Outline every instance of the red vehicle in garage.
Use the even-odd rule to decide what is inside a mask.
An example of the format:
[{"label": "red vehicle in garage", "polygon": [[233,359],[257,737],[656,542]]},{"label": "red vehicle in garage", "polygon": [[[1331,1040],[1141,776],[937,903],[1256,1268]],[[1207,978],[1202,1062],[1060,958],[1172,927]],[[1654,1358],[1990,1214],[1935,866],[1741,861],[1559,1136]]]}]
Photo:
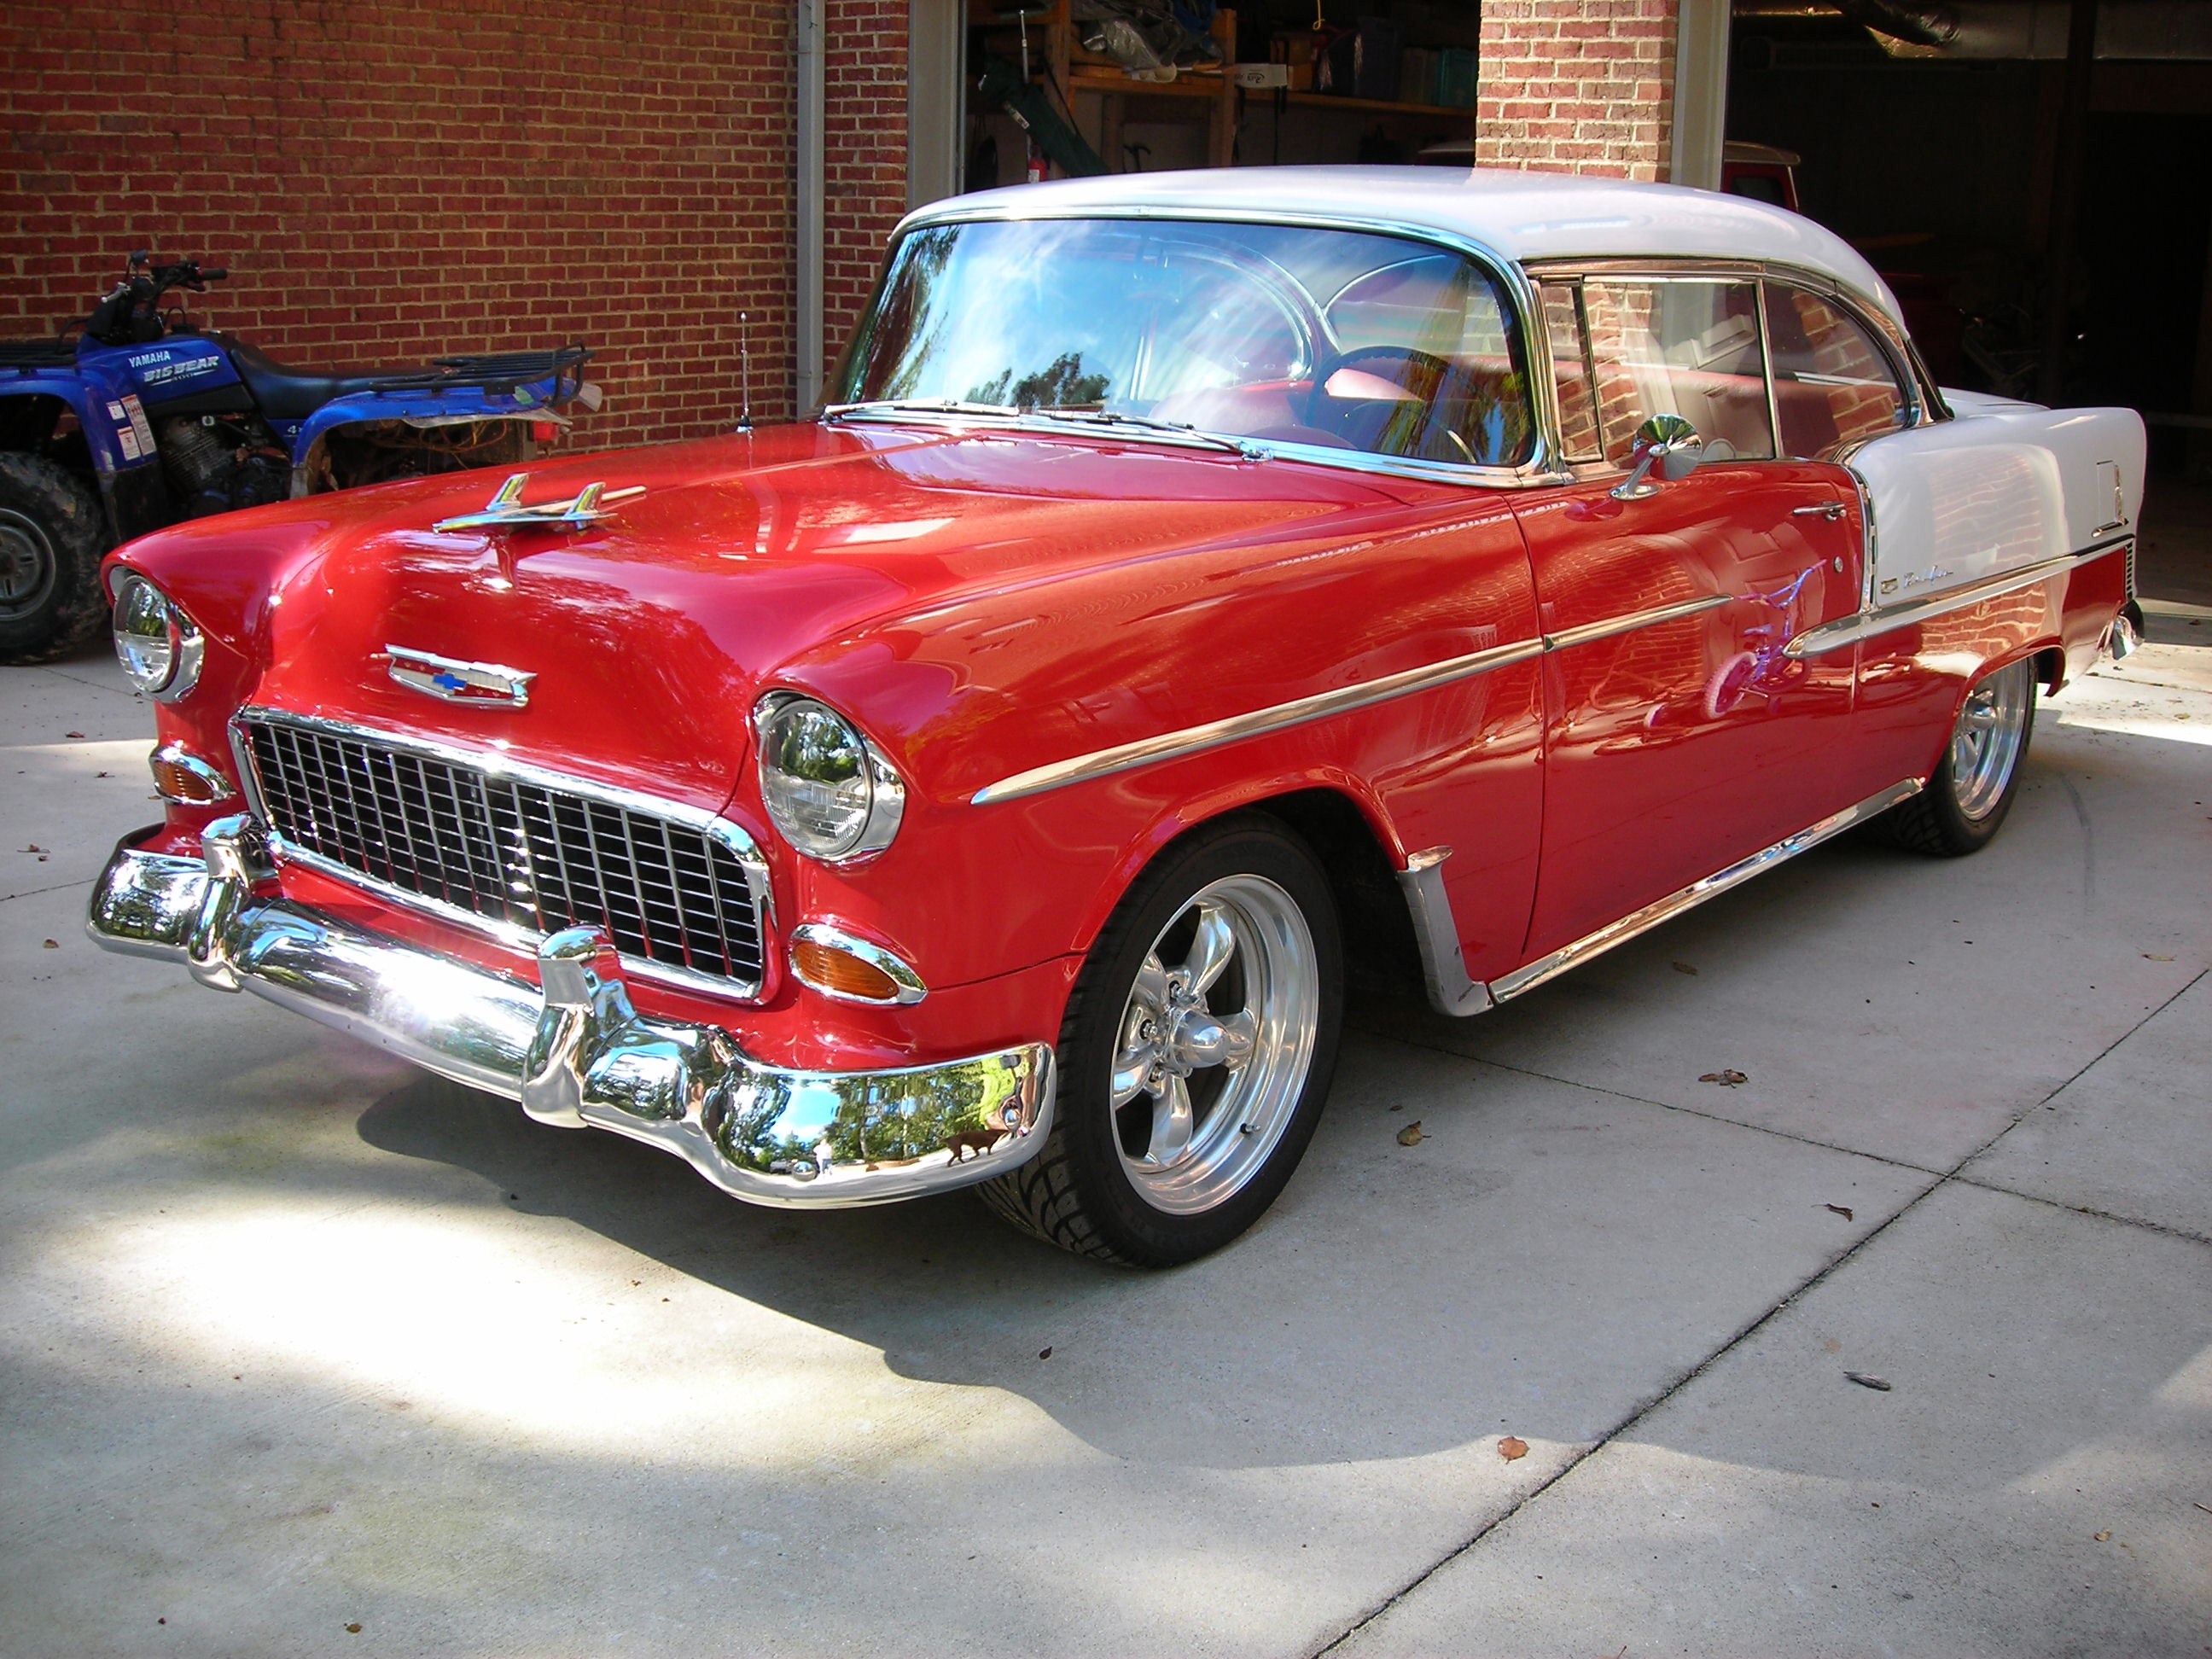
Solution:
[{"label": "red vehicle in garage", "polygon": [[1013,1221],[1073,1249],[1155,1266],[1194,1257],[1249,1226],[1289,1180],[1324,1102],[1337,1045],[1346,945],[1404,951],[1443,1012],[1474,1015],[1836,833],[1869,822],[1928,852],[1972,853],[1997,832],[2017,787],[2033,700],[2133,638],[2130,563],[2144,440],[2136,416],[1946,396],[1923,371],[1881,277],[1819,226],[1727,196],[1594,180],[1383,167],[1108,176],[951,200],[910,216],[818,418],[722,439],[264,508],[139,540],[110,561],[119,653],[157,708],[166,822],[125,840],[94,891],[93,935],[346,1029],[561,1125],[600,1127],[666,1149],[739,1199],[799,1206],[872,1203],[970,1183]]}]

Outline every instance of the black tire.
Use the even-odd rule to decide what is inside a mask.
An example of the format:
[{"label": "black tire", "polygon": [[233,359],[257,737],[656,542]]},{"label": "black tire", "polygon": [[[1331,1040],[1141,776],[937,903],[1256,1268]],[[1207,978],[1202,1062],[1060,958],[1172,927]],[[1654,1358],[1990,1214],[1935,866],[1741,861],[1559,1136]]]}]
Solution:
[{"label": "black tire", "polygon": [[107,612],[99,582],[100,563],[108,541],[98,498],[81,479],[48,459],[17,453],[0,452],[0,664],[28,664],[48,660],[76,647],[99,629]]},{"label": "black tire", "polygon": [[[2033,736],[2035,683],[2033,662],[2022,659],[1984,678],[1964,698],[1942,760],[1921,792],[1877,818],[1869,828],[1890,844],[1932,856],[1957,857],[1976,853],[1995,838],[2013,805]],[[1960,775],[1961,738],[1980,698],[1995,697],[2003,707],[2018,709],[2016,736],[2004,751],[2002,778]]]},{"label": "black tire", "polygon": [[[1139,1267],[1181,1265],[1219,1248],[1245,1231],[1273,1202],[1303,1158],[1331,1084],[1341,1029],[1344,964],[1338,920],[1328,883],[1306,846],[1273,818],[1250,812],[1218,821],[1169,848],[1131,886],[1092,947],[1068,1002],[1057,1053],[1054,1124],[1042,1151],[1022,1166],[975,1188],[987,1206],[1018,1228],[1075,1253]],[[1141,1096],[1115,1113],[1112,1075],[1143,964],[1202,893],[1224,891],[1223,883],[1293,905],[1311,951],[1310,1041],[1277,1045],[1220,1070],[1215,1093],[1195,1110],[1192,1149],[1212,1144],[1237,1186],[1202,1209],[1170,1212],[1148,1195],[1130,1168],[1129,1112],[1144,1109]],[[1228,1004],[1261,994],[1251,988],[1293,980],[1273,967],[1248,971],[1243,958],[1267,955],[1270,946],[1255,939],[1219,973],[1218,991],[1200,991],[1194,1012],[1235,1017]],[[1267,1121],[1274,1140],[1238,1141],[1226,1126],[1247,1109],[1236,1092],[1270,1076]]]}]

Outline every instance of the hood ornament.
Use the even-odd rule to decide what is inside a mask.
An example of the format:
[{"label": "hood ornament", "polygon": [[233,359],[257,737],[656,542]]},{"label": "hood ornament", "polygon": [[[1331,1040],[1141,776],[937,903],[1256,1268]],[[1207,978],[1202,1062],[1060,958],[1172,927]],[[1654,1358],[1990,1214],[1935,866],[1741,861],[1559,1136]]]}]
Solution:
[{"label": "hood ornament", "polygon": [[504,531],[526,527],[580,532],[611,517],[611,504],[645,493],[641,485],[608,491],[602,482],[591,483],[568,500],[525,507],[520,499],[530,475],[520,472],[507,477],[483,510],[436,521],[432,529],[440,532],[471,530]]},{"label": "hood ornament", "polygon": [[385,662],[389,678],[397,684],[452,703],[518,710],[527,707],[530,685],[537,675],[492,664],[466,662],[389,644],[372,659]]}]

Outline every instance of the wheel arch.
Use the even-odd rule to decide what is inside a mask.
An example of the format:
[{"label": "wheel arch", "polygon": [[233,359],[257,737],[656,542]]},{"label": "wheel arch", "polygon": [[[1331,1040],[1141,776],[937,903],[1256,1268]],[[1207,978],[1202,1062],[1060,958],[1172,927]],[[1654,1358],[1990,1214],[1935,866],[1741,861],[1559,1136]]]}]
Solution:
[{"label": "wheel arch", "polygon": [[1075,949],[1089,952],[1121,902],[1147,869],[1226,819],[1249,815],[1272,818],[1297,836],[1312,852],[1335,902],[1349,973],[1356,983],[1418,994],[1421,981],[1419,953],[1407,902],[1395,874],[1403,866],[1404,851],[1381,801],[1350,778],[1297,780],[1206,801],[1155,827],[1122,859]]}]

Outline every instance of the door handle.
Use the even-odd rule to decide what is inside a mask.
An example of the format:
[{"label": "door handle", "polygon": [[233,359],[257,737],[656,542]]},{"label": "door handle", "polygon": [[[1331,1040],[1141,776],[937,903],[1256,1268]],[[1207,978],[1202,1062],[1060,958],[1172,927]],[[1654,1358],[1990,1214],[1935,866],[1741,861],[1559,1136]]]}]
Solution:
[{"label": "door handle", "polygon": [[1791,516],[1800,517],[1818,516],[1831,523],[1838,521],[1844,518],[1847,509],[1842,501],[1831,501],[1801,507],[1792,509]]}]

